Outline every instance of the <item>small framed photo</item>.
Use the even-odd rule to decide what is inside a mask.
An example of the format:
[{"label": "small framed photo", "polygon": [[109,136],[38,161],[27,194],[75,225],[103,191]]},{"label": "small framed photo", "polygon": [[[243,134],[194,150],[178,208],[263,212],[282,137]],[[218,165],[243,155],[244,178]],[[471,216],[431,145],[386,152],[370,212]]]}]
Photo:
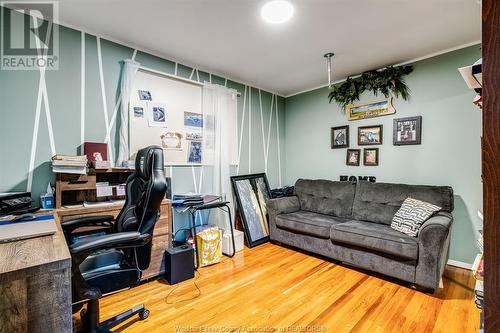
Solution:
[{"label": "small framed photo", "polygon": [[142,90],[138,90],[139,95],[139,99],[141,100],[152,101],[152,97],[150,91]]},{"label": "small framed photo", "polygon": [[134,113],[134,117],[144,117],[144,109],[143,107],[135,106],[133,108]]},{"label": "small framed photo", "polygon": [[361,150],[359,149],[347,149],[346,161],[346,165],[355,166],[359,166],[360,164],[360,158]]},{"label": "small framed photo", "polygon": [[378,166],[379,164],[379,149],[377,148],[365,148],[364,150],[363,163],[366,166]]},{"label": "small framed photo", "polygon": [[422,116],[416,116],[414,117],[410,117],[394,119],[393,128],[393,145],[397,146],[404,145],[417,145],[421,144],[422,118]]},{"label": "small framed photo", "polygon": [[358,145],[375,145],[382,144],[383,132],[383,125],[376,125],[374,126],[369,126],[359,127],[358,130]]},{"label": "small framed photo", "polygon": [[331,147],[332,149],[341,148],[348,148],[349,146],[349,127],[350,126],[346,125],[345,126],[333,127],[331,129]]}]

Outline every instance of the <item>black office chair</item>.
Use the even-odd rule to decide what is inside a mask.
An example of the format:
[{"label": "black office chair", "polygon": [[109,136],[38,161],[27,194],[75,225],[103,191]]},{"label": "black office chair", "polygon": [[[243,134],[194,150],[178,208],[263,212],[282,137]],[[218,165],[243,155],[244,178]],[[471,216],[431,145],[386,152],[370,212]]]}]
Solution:
[{"label": "black office chair", "polygon": [[[125,204],[114,222],[113,216],[90,216],[62,222],[61,225],[69,245],[72,259],[73,314],[81,309],[86,302],[88,308],[81,310],[81,319],[84,332],[109,332],[110,328],[137,314],[141,320],[146,319],[150,313],[142,304],[103,322],[99,324],[99,298],[106,294],[139,285],[141,278],[142,271],[149,267],[152,245],[151,241],[155,224],[160,217],[160,205],[165,196],[166,190],[166,182],[163,170],[163,152],[161,148],[154,146],[141,149],[137,154],[135,165],[135,172],[127,179]],[[90,235],[79,232],[78,228],[90,226],[95,227]]]}]

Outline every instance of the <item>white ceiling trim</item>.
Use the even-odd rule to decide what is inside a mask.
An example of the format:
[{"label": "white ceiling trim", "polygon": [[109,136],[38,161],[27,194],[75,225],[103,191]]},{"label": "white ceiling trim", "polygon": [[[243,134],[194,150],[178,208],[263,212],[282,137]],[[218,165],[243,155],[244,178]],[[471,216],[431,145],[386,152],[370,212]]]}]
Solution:
[{"label": "white ceiling trim", "polygon": [[282,97],[284,95],[270,90],[261,88],[238,79],[233,78],[228,74],[215,71],[193,64],[189,63],[170,55],[166,56],[146,48],[140,47],[136,45],[122,41],[118,39],[79,27],[61,20],[55,23],[68,28],[81,32],[122,45],[140,52],[147,53],[165,60],[173,62],[177,65],[177,64],[181,64],[188,67],[206,72],[210,75],[214,75],[219,76],[223,78],[228,79],[236,83],[251,87],[260,90]]},{"label": "white ceiling trim", "polygon": [[[460,45],[456,47],[449,48],[441,51],[436,52],[420,57],[413,59],[392,66],[399,66],[411,64],[420,61],[438,56],[444,54],[465,48],[472,46],[481,44],[482,43],[481,39],[473,42]],[[325,85],[318,86],[283,96],[284,98],[288,98],[294,96],[304,93],[310,92],[319,89],[324,88],[329,86],[329,84],[323,84]],[[333,82],[332,85],[345,81],[347,77]],[[352,78],[361,77],[361,73],[353,76],[349,76]],[[334,68],[334,62],[332,67]]]}]

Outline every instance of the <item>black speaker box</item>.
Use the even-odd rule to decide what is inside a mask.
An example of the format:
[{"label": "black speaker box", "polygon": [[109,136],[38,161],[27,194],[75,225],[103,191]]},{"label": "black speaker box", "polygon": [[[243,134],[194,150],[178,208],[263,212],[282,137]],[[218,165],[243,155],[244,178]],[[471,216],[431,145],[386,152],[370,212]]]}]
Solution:
[{"label": "black speaker box", "polygon": [[168,283],[172,285],[189,279],[194,278],[194,250],[191,246],[183,245],[182,246],[172,247],[167,249],[165,253],[165,276],[168,282]]}]

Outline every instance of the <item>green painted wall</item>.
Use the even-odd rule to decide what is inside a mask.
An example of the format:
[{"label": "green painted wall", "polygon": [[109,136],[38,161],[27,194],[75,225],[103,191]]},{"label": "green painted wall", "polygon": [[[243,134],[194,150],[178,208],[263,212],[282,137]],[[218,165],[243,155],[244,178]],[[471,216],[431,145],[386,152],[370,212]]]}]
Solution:
[{"label": "green painted wall", "polygon": [[[445,184],[453,186],[456,194],[455,221],[452,234],[451,259],[472,263],[476,250],[474,246],[474,232],[479,224],[476,212],[481,208],[482,198],[480,179],[480,112],[470,103],[474,93],[468,90],[456,69],[474,62],[480,55],[479,47],[475,46],[415,63],[415,71],[406,80],[412,91],[411,102],[395,101],[396,117],[423,115],[423,137],[421,146],[392,147],[392,116],[353,122],[348,122],[335,105],[329,105],[326,97],[329,89],[320,89],[288,98],[278,98],[278,119],[274,113],[270,124],[271,93],[228,80],[226,85],[237,90],[242,94],[238,101],[238,132],[242,132],[240,174],[264,171],[264,157],[259,95],[260,91],[263,107],[262,114],[264,134],[271,125],[268,177],[272,187],[281,185],[280,172],[284,184],[293,184],[298,177],[336,179],[341,175],[375,175],[379,181],[424,184]],[[38,71],[0,71],[0,157],[0,192],[26,190],[33,136],[40,75]],[[60,28],[60,57],[59,70],[46,73],[48,101],[57,153],[74,154],[81,143],[80,134],[81,42],[82,32],[64,27]],[[380,148],[380,167],[345,167],[345,149],[330,150],[330,127],[350,124],[351,147],[356,147],[355,134],[359,125],[384,124],[384,143]],[[103,141],[106,135],[98,65],[97,38],[85,33],[85,141]],[[110,119],[118,95],[121,60],[132,57],[134,49],[101,39],[102,57],[108,114]],[[49,162],[51,154],[45,110],[42,106],[37,142],[32,192],[35,199],[53,179]],[[173,167],[172,171],[174,192],[193,191],[195,187],[191,167]],[[175,62],[138,51],[136,60],[145,66],[171,74],[175,74]],[[190,77],[193,68],[178,63],[178,76]],[[112,123],[111,144],[116,149],[116,126]],[[212,82],[225,85],[226,79],[212,74]],[[199,71],[200,81],[208,81],[211,74]],[[195,179],[199,181],[201,168],[195,167]],[[362,100],[370,101],[374,96],[365,95]],[[242,123],[243,105],[245,103],[245,118]],[[210,191],[205,187],[209,179],[204,179],[204,190]]]},{"label": "green painted wall", "polygon": [[[396,111],[395,115],[356,121],[347,121],[344,113],[334,104],[327,104],[328,87],[286,98],[285,130],[286,182],[291,185],[299,178],[320,178],[338,180],[340,175],[375,175],[378,182],[394,182],[414,184],[451,185],[455,192],[455,204],[450,253],[450,259],[468,263],[472,263],[477,251],[475,245],[475,233],[481,224],[476,212],[482,208],[482,189],[480,177],[480,158],[481,112],[472,103],[474,92],[468,89],[457,69],[472,63],[480,57],[480,46],[474,46],[414,63],[414,72],[407,77],[406,81],[411,90],[411,101],[395,100],[394,104]],[[383,124],[383,144],[379,146],[380,152],[380,163],[378,167],[352,166],[345,166],[346,149],[330,149],[330,126],[350,125],[350,148],[357,148],[357,127],[362,126]],[[422,145],[397,147],[392,145],[393,118],[419,115],[423,116]],[[377,98],[369,94],[360,98],[363,103]]]},{"label": "green painted wall", "polygon": [[[106,127],[104,116],[98,62],[97,37],[61,26],[60,31],[60,39],[59,70],[46,72],[46,80],[48,101],[56,149],[58,154],[75,154],[81,143],[81,47],[82,35],[85,41],[85,141],[103,142],[106,136]],[[0,157],[0,192],[26,190],[31,153],[40,76],[39,71],[10,71],[0,70]],[[284,125],[284,98],[277,96],[278,113],[273,107],[273,116],[269,125],[272,93],[268,92],[220,77],[198,70],[199,82],[210,81],[235,89],[241,93],[238,103],[238,131],[243,133],[241,149],[240,174],[264,172],[264,154],[262,142],[262,127],[260,111],[259,92],[262,99],[263,126],[267,137],[267,128],[272,125],[269,147],[268,177],[271,186],[276,187],[281,183],[279,169],[278,150],[284,162],[284,149],[279,149],[278,144],[284,142],[284,128],[276,129],[276,121]],[[122,60],[133,57],[134,49],[101,38],[103,73],[108,117],[111,118],[119,92],[119,83]],[[49,134],[45,111],[42,105],[36,149],[32,193],[35,199],[46,189],[48,182],[54,181],[49,162],[52,155],[49,143]],[[196,190],[191,167],[172,167],[173,193],[178,193]],[[142,52],[138,51],[135,59],[146,67],[175,75],[175,62]],[[177,76],[189,78],[193,68],[178,63]],[[112,124],[111,144],[115,149],[115,158],[117,145],[116,124]],[[196,166],[194,171],[197,185],[202,169]],[[203,190],[210,193],[208,176],[204,180]],[[244,102],[245,104],[245,119],[242,123]],[[8,29],[1,23],[0,29]],[[251,149],[251,161],[247,158]],[[194,75],[192,80],[197,80],[198,75]],[[249,104],[249,93],[253,96]],[[165,171],[170,175],[170,167]],[[251,126],[249,120],[249,113],[251,117]],[[248,133],[251,129],[250,139]]]},{"label": "green painted wall", "polygon": [[[0,132],[2,136],[0,151],[2,158],[0,165],[0,191],[19,191],[26,190],[40,76],[39,71],[10,71],[0,70]],[[47,71],[46,78],[48,98],[56,150],[59,154],[75,154],[80,144],[81,123],[80,119],[81,85],[81,32],[60,26],[60,41],[59,70]],[[280,185],[278,166],[278,133],[284,141],[284,128],[276,131],[276,112],[273,108],[273,119],[269,125],[272,93],[251,88],[252,102],[249,110],[250,87],[200,70],[197,75],[193,75],[193,80],[210,81],[238,90],[242,95],[238,100],[238,120],[239,132],[243,131],[241,154],[240,173],[257,172],[264,171],[264,153],[262,147],[262,128],[260,118],[259,93],[261,94],[263,106],[262,111],[266,136],[268,126],[272,126],[269,148],[269,164],[268,173],[271,186]],[[85,33],[85,141],[94,141],[103,142],[106,135],[98,62],[97,37]],[[134,49],[101,38],[102,60],[108,117],[111,118],[119,92],[119,83],[122,59],[132,58]],[[53,181],[53,176],[48,162],[51,156],[48,129],[44,108],[42,107],[38,135],[32,192],[35,198],[45,190],[49,181]],[[175,74],[175,62],[139,51],[135,59],[144,66],[171,74]],[[194,190],[191,167],[173,167],[173,181],[176,192]],[[178,63],[177,76],[189,78],[193,68]],[[278,121],[284,124],[284,98],[278,96]],[[116,124],[112,124],[111,143],[117,149]],[[245,121],[241,121],[243,113],[243,104],[246,99]],[[250,140],[248,134],[250,113],[252,122]],[[195,175],[198,180],[201,170],[196,166]],[[252,161],[248,160],[248,149],[252,149]],[[2,24],[1,29],[8,29]],[[281,160],[285,159],[282,151]]]}]

